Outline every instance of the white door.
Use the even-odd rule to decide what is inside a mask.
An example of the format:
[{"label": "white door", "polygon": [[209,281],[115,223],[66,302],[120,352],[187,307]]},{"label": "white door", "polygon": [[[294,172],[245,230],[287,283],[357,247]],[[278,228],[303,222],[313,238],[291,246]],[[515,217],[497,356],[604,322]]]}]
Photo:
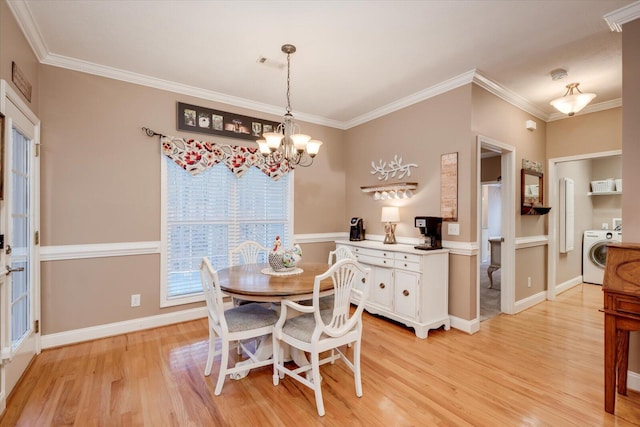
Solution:
[{"label": "white door", "polygon": [[38,150],[40,122],[12,90],[2,82],[4,119],[3,196],[0,206],[0,234],[4,234],[4,248],[0,250],[0,259],[4,260],[0,265],[0,317],[2,321],[0,340],[2,345],[0,374],[1,378],[0,409],[4,410],[7,398],[35,355],[40,352],[39,320],[40,316],[40,276],[38,250],[39,238],[39,168]]}]

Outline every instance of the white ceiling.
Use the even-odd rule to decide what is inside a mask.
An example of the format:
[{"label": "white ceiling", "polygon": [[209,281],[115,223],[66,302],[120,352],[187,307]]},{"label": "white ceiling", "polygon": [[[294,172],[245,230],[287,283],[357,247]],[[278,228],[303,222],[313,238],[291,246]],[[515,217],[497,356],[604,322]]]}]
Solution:
[{"label": "white ceiling", "polygon": [[[583,1],[548,0],[512,1],[262,1],[26,0],[7,0],[41,62],[99,74],[280,115],[286,104],[286,68],[277,67],[287,61],[279,47],[286,42],[298,46],[291,62],[291,104],[295,117],[344,129],[416,101],[473,80],[546,121],[558,117],[548,101],[564,94],[566,84],[577,81],[583,91],[597,93],[593,105],[621,105],[621,33],[611,31],[603,16],[634,2],[626,0]],[[550,70],[564,67],[570,76],[562,80],[551,81]],[[256,62],[261,55],[268,58],[267,65]]]}]

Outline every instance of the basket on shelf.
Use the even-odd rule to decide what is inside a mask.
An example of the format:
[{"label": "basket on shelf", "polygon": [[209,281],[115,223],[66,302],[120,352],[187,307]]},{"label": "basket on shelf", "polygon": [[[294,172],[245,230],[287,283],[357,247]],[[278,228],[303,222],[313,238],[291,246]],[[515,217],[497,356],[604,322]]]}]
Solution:
[{"label": "basket on shelf", "polygon": [[606,179],[608,180],[603,180],[591,181],[591,188],[593,193],[610,192],[615,191],[616,186],[614,179]]}]

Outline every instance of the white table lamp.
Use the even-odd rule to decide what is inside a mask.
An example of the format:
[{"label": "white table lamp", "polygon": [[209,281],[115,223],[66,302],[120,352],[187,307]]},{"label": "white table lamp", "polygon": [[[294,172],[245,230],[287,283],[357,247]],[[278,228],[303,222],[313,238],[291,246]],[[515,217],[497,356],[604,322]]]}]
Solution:
[{"label": "white table lamp", "polygon": [[385,229],[385,235],[384,244],[396,244],[395,234],[396,224],[400,220],[398,207],[383,207],[382,210],[381,221],[385,223],[384,227]]}]

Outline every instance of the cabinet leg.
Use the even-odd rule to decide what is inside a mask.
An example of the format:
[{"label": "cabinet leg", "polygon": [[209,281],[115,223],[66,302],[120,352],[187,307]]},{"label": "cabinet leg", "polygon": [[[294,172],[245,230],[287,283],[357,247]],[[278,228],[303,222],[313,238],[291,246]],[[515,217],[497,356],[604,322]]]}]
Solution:
[{"label": "cabinet leg", "polygon": [[615,396],[616,368],[617,359],[616,354],[617,347],[616,342],[616,321],[614,316],[605,314],[604,337],[604,365],[605,411],[613,414],[615,411]]},{"label": "cabinet leg", "polygon": [[617,340],[617,392],[622,395],[627,395],[627,378],[628,364],[629,342],[629,331],[625,330],[618,331]]}]

